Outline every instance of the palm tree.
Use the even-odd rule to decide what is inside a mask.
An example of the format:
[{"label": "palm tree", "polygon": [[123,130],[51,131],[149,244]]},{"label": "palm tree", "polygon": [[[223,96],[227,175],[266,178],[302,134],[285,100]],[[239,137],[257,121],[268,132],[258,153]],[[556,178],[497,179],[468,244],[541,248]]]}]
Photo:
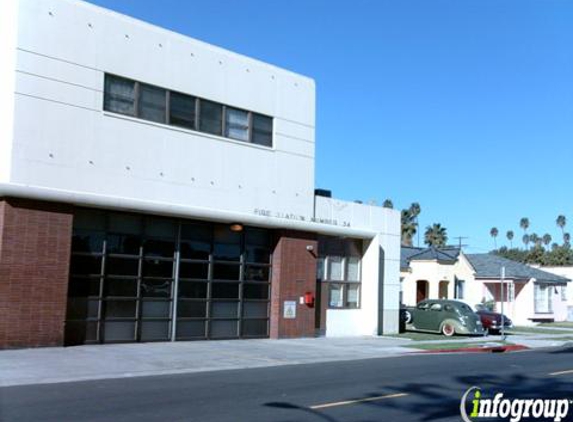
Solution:
[{"label": "palm tree", "polygon": [[563,215],[559,215],[556,220],[557,227],[558,226],[561,230],[563,234],[564,232],[564,228],[566,225],[567,221],[565,216]]},{"label": "palm tree", "polygon": [[385,208],[393,209],[394,207],[392,200],[388,199],[386,199],[383,203],[382,207]]},{"label": "palm tree", "polygon": [[542,240],[536,233],[532,233],[529,238],[531,242],[532,243],[536,246],[538,246]]},{"label": "palm tree", "polygon": [[416,231],[418,233],[417,246],[421,245],[420,244],[419,231],[419,221],[418,217],[421,212],[421,208],[419,203],[415,202],[413,203],[412,203],[409,209],[411,215],[413,220],[415,221]]},{"label": "palm tree", "polygon": [[552,236],[549,234],[547,233],[543,235],[542,240],[543,244],[547,247],[551,242],[552,240]]},{"label": "palm tree", "polygon": [[494,244],[496,250],[497,248],[497,240],[496,240],[499,233],[499,231],[496,227],[492,227],[490,230],[490,235],[494,240]]},{"label": "palm tree", "polygon": [[424,243],[428,245],[428,246],[441,247],[446,245],[448,237],[447,236],[447,228],[443,227],[439,223],[435,223],[431,226],[427,226],[425,232]]},{"label": "palm tree", "polygon": [[513,249],[512,241],[514,237],[514,232],[512,230],[508,230],[506,234],[507,239],[510,241],[510,248]]},{"label": "palm tree", "polygon": [[528,218],[524,217],[520,219],[520,229],[521,227],[524,231],[524,234],[527,234],[527,230],[529,227],[530,223]]},{"label": "palm tree", "polygon": [[401,211],[401,225],[402,241],[402,245],[407,246],[412,246],[412,239],[416,233],[417,229],[409,209],[405,209]]},{"label": "palm tree", "polygon": [[571,236],[570,233],[564,233],[563,236],[563,241],[565,246],[569,245],[571,240]]},{"label": "palm tree", "polygon": [[526,249],[528,249],[528,244],[529,244],[531,240],[529,235],[528,234],[524,234],[522,238],[522,240],[525,245]]}]

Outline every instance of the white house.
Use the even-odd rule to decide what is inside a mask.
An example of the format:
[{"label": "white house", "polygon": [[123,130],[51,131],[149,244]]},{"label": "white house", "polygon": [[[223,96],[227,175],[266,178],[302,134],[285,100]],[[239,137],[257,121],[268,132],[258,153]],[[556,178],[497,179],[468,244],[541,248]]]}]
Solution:
[{"label": "white house", "polygon": [[398,332],[400,213],[394,210],[333,199],[324,190],[315,195],[315,82],[310,78],[81,1],[69,0],[9,0],[0,5],[0,285],[0,348],[68,344],[232,338],[367,335]]},{"label": "white house", "polygon": [[[460,299],[472,305],[491,301],[499,313],[503,301],[504,312],[518,325],[526,325],[541,321],[564,321],[567,317],[567,285],[570,279],[557,275],[491,254],[466,254],[458,248],[421,248],[403,247],[401,257],[401,291],[402,301],[405,305],[412,306],[424,299]],[[502,268],[505,268],[504,289],[501,288],[502,282],[501,278]]]}]

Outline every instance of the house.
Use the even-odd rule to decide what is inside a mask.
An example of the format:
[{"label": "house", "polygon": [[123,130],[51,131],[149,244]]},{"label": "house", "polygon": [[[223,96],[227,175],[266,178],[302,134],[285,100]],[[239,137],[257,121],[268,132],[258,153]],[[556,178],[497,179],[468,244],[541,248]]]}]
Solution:
[{"label": "house", "polygon": [[[544,266],[540,267],[535,267],[544,271],[564,277],[573,280],[573,266]],[[573,321],[573,283],[569,283],[566,292],[564,294],[567,300],[568,306],[568,321]]]},{"label": "house", "polygon": [[[472,305],[489,302],[500,312],[503,301],[504,312],[518,325],[525,325],[540,321],[564,321],[567,317],[567,286],[570,279],[492,254],[465,254],[460,248],[424,248],[402,247],[401,260],[401,299],[403,304],[413,306],[423,299],[460,299]],[[502,268],[505,268],[504,289],[500,288],[502,284],[501,276]]]},{"label": "house", "polygon": [[329,191],[315,190],[315,82],[310,78],[81,1],[73,0],[13,0],[0,4],[0,252],[0,348],[131,342],[290,337],[368,335],[398,332],[400,214],[397,210],[333,199]]}]

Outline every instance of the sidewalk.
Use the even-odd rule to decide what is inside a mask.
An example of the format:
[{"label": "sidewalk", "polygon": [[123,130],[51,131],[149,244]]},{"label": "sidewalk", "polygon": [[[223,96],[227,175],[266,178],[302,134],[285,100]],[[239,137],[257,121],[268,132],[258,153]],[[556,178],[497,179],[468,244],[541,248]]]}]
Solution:
[{"label": "sidewalk", "polygon": [[[338,338],[318,338],[283,340],[238,340],[147,343],[81,346],[64,348],[46,348],[0,351],[0,386],[8,386],[102,379],[189,373],[233,369],[241,369],[285,365],[391,357],[422,352],[414,347],[416,343],[444,343],[444,349],[448,349],[448,343],[460,342],[483,343],[498,341],[493,336],[485,338],[471,338],[457,337],[448,341],[438,337],[430,342],[388,337]],[[562,346],[572,339],[557,335],[543,335],[511,336],[510,342],[533,348]]]},{"label": "sidewalk", "polygon": [[402,347],[409,344],[409,340],[369,337],[365,338],[318,338],[278,340],[235,340],[145,343],[82,346],[63,348],[46,348],[0,351],[0,386],[5,386],[141,376],[188,373],[232,369],[241,369],[296,364],[377,358],[400,355],[416,351]]}]

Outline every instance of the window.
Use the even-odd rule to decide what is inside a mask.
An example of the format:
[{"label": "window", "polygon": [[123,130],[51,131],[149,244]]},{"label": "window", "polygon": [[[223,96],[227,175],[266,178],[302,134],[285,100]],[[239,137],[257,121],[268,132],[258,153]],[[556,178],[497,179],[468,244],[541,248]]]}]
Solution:
[{"label": "window", "polygon": [[127,79],[111,75],[105,75],[104,100],[104,110],[127,115],[134,116],[135,114],[135,82]]},{"label": "window", "polygon": [[146,120],[175,126],[206,133],[212,134],[267,147],[272,147],[273,121],[271,117],[249,111],[227,106],[216,102],[173,91],[106,73],[104,87],[104,110]]},{"label": "window", "polygon": [[465,281],[456,278],[455,281],[455,294],[454,298],[457,299],[464,299],[465,291]]},{"label": "window", "polygon": [[359,241],[330,238],[324,238],[319,239],[319,257],[317,260],[317,277],[328,290],[328,306],[331,308],[352,309],[356,309],[360,307],[360,291],[361,287],[360,256],[356,253],[361,249],[354,244]]},{"label": "window", "polygon": [[552,313],[552,296],[551,292],[552,290],[551,286],[539,284],[534,284],[534,307],[535,313]]},{"label": "window", "polygon": [[161,123],[166,123],[166,90],[145,84],[139,84],[138,117],[143,119]]},{"label": "window", "polygon": [[178,126],[190,129],[196,129],[196,98],[191,96],[186,95],[175,92],[170,92],[170,115],[169,122],[171,125]]},{"label": "window", "polygon": [[226,108],[225,131],[225,136],[234,139],[245,141],[249,141],[249,116],[248,112],[241,110],[228,107]]},{"label": "window", "polygon": [[205,100],[200,100],[200,111],[199,130],[208,133],[218,135],[222,135],[222,117],[223,109],[222,105],[217,103]]},{"label": "window", "polygon": [[567,301],[567,285],[562,285],[561,288],[561,301]]},{"label": "window", "polygon": [[272,147],[272,135],[273,127],[272,118],[255,113],[252,113],[252,143],[265,146]]}]

